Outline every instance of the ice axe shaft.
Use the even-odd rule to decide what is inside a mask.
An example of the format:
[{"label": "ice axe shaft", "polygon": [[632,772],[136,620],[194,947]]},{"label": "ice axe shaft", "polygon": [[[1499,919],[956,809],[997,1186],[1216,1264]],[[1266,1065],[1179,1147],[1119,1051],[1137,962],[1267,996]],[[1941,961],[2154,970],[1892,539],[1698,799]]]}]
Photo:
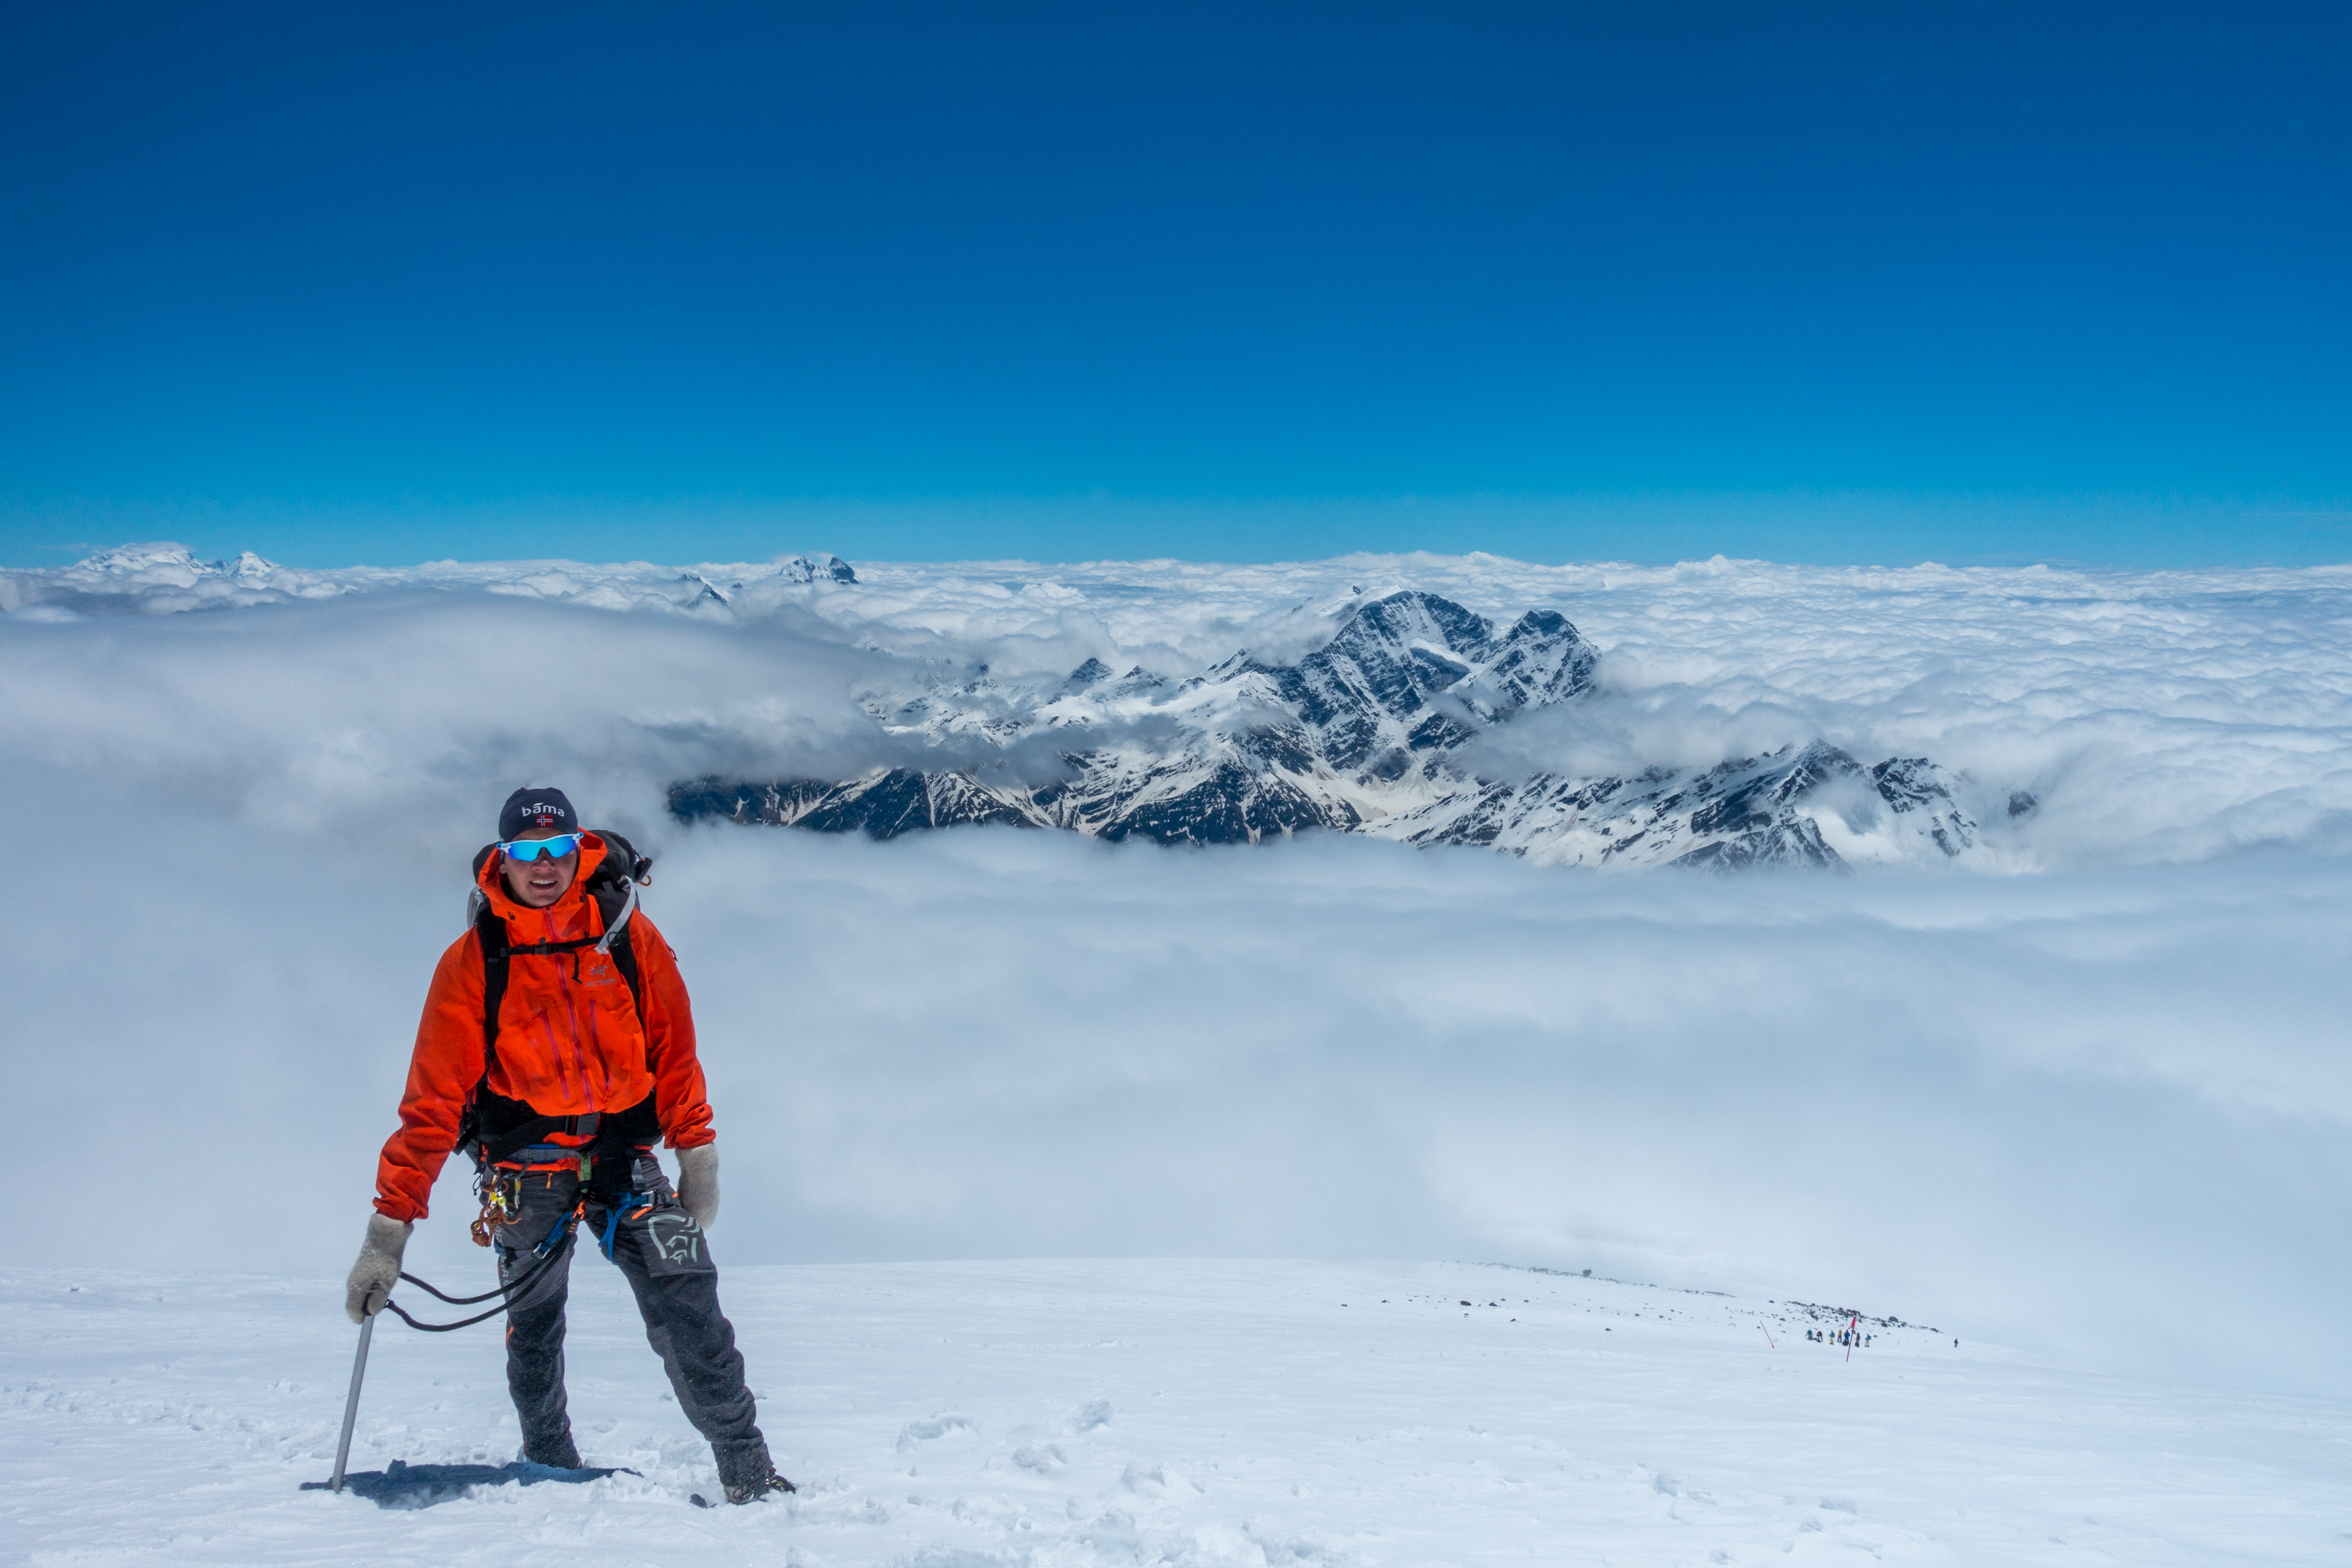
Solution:
[{"label": "ice axe shaft", "polygon": [[333,1471],[328,1488],[338,1494],[342,1489],[362,1382],[376,1314],[371,1313],[363,1318],[352,1368]]}]

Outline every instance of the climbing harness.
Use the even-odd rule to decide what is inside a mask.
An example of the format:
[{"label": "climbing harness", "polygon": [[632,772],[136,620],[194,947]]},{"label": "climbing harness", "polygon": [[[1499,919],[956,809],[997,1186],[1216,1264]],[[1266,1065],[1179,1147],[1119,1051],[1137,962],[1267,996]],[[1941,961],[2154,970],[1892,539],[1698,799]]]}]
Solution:
[{"label": "climbing harness", "polygon": [[[454,1323],[422,1323],[389,1299],[383,1305],[412,1328],[429,1332],[448,1331],[484,1321],[510,1307],[569,1247],[592,1203],[606,1211],[604,1221],[595,1240],[605,1260],[613,1263],[620,1225],[650,1214],[663,1203],[661,1194],[632,1191],[607,1194],[591,1184],[594,1158],[583,1153],[581,1159],[583,1187],[573,1205],[560,1216],[542,1241],[530,1250],[538,1259],[523,1276],[477,1296],[453,1297],[416,1276],[403,1271],[397,1278],[418,1287],[443,1302],[461,1307],[496,1301],[487,1311]],[[518,1169],[486,1172],[478,1181],[483,1202],[482,1215],[472,1223],[476,1241],[489,1246],[496,1232],[517,1222],[521,1207],[520,1188],[525,1173]],[[579,1152],[562,1148],[559,1153],[567,1156]]]}]

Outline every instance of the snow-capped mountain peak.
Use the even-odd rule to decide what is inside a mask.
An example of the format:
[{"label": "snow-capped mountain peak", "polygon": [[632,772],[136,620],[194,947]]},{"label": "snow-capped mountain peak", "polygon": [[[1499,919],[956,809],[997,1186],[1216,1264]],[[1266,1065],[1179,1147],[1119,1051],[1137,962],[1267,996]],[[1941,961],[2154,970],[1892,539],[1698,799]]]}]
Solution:
[{"label": "snow-capped mountain peak", "polygon": [[[1542,773],[1502,781],[1476,777],[1454,755],[1465,743],[1528,710],[1574,701],[1593,689],[1598,654],[1561,613],[1532,608],[1505,627],[1437,594],[1400,588],[1344,602],[1324,645],[1286,665],[1240,649],[1180,682],[1136,667],[1114,679],[1106,662],[1091,657],[1055,685],[1030,687],[976,667],[935,672],[918,688],[868,690],[860,700],[886,731],[940,749],[940,767],[879,769],[849,782],[696,780],[673,791],[677,814],[891,835],[916,827],[992,821],[1179,842],[1244,842],[1315,827],[1431,844],[1480,844],[1548,861],[1729,867],[1950,858],[1975,847],[1975,827],[1932,763],[1893,759],[1873,769],[1825,742],[1696,769],[1656,768],[1630,780]],[[1019,778],[1012,748],[1045,736],[1055,777]]]}]

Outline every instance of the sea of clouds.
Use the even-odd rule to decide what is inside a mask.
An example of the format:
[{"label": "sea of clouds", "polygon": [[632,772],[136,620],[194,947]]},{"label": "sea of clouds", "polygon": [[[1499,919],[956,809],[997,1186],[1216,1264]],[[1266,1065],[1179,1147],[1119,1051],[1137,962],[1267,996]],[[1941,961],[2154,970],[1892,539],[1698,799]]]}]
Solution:
[{"label": "sea of clouds", "polygon": [[[719,1253],[742,1261],[1086,1254],[1262,1254],[1497,1259],[1844,1303],[2113,1366],[2244,1384],[2352,1390],[2352,1350],[2337,1335],[2352,1202],[2352,1069],[2338,977],[2352,929],[2352,569],[2178,574],[1794,568],[1747,563],[1548,568],[1486,558],[1379,557],[1301,564],[859,565],[857,584],[810,583],[771,566],[524,563],[309,574],[148,549],[77,571],[0,574],[0,770],[22,867],[6,906],[7,1068],[34,1196],[0,1220],[19,1259],[154,1268],[341,1269],[356,1244],[432,959],[461,925],[466,862],[515,783],[549,781],[660,854],[646,908],[678,950],[696,998],[728,1173]],[[1186,676],[1240,647],[1295,658],[1354,595],[1391,584],[1440,592],[1492,616],[1557,607],[1603,650],[1600,699],[1511,725],[1481,764],[1600,770],[1709,761],[1822,735],[1864,756],[1932,755],[1990,804],[2030,791],[2035,812],[1990,821],[2002,875],[1603,875],[1337,837],[1208,852],[974,829],[885,843],[669,819],[666,786],[700,773],[839,776],[909,756],[852,699],[919,667],[1055,678],[1088,657]],[[430,1278],[478,1268],[453,1171],[411,1256]]]}]

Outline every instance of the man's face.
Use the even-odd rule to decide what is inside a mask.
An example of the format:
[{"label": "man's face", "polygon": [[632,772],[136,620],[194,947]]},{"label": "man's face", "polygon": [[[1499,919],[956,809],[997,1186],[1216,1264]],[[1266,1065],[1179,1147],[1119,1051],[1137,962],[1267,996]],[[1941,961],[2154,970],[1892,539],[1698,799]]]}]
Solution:
[{"label": "man's face", "polygon": [[[532,909],[551,907],[569,888],[577,871],[580,851],[576,848],[560,858],[543,855],[527,863],[507,857],[502,872],[509,893],[519,902]],[[558,829],[545,828],[521,834],[521,839],[537,839],[559,837]]]}]

